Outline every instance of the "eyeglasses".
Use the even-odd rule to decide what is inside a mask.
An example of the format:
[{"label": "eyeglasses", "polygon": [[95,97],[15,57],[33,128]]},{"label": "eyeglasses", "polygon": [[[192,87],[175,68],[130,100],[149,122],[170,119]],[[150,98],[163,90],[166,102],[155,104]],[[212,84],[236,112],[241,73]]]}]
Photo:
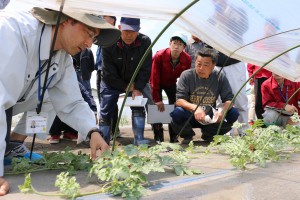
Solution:
[{"label": "eyeglasses", "polygon": [[86,31],[88,35],[88,36],[93,42],[93,43],[97,41],[97,34],[96,36],[95,30],[94,30],[87,26],[84,27],[86,27]]}]

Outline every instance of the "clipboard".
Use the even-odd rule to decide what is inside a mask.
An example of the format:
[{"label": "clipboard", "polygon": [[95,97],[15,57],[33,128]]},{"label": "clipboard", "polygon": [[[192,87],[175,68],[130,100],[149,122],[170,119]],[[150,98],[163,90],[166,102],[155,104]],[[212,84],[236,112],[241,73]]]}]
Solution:
[{"label": "clipboard", "polygon": [[172,117],[171,119],[170,113],[174,110],[174,106],[173,104],[169,105],[170,104],[165,104],[164,107],[165,107],[165,111],[163,112],[158,111],[157,106],[155,105],[148,105],[147,123],[149,124],[158,123],[167,124],[171,123]]}]

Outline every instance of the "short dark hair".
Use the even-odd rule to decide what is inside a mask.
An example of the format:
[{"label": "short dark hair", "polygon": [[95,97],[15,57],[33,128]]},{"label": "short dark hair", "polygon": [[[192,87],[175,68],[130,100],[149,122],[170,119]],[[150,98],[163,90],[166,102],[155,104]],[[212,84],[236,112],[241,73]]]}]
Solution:
[{"label": "short dark hair", "polygon": [[170,40],[170,42],[174,41],[178,41],[182,42],[186,47],[186,43],[179,37],[175,36],[176,37],[171,37]]},{"label": "short dark hair", "polygon": [[114,25],[115,27],[117,19],[115,16],[102,15],[104,16],[99,15],[99,17],[103,18],[104,17],[108,17],[114,20],[113,26]]},{"label": "short dark hair", "polygon": [[116,24],[117,18],[114,16],[108,16],[114,20],[114,27]]},{"label": "short dark hair", "polygon": [[218,55],[217,51],[211,48],[203,47],[205,48],[203,48],[197,52],[196,57],[197,58],[198,56],[205,57],[209,57],[211,58],[213,63],[217,63],[218,59]]}]

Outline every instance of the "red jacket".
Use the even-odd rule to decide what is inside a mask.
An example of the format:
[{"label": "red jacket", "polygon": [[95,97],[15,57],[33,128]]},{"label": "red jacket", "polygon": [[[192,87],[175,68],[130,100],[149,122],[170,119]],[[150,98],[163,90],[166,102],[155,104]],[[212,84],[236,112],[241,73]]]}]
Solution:
[{"label": "red jacket", "polygon": [[[272,74],[271,72],[264,68],[262,69],[257,73],[255,74],[254,78],[261,78],[263,77],[268,78],[273,75]],[[259,66],[258,66],[251,64],[247,64],[247,68],[249,76],[249,77],[256,71],[261,67]]]},{"label": "red jacket", "polygon": [[[300,86],[300,82],[293,82],[286,79],[285,78],[284,83],[282,91],[281,90],[273,76],[272,76],[265,81],[264,81],[261,87],[262,97],[262,103],[264,108],[267,106],[276,107],[274,108],[282,109],[286,102],[285,98],[289,99]],[[298,108],[298,114],[300,110],[297,102],[300,100],[300,92],[297,93],[289,102],[288,104],[293,105]]]},{"label": "red jacket", "polygon": [[180,55],[179,62],[175,68],[174,69],[171,63],[171,55],[170,48],[166,48],[166,49],[161,50],[156,53],[152,60],[152,68],[150,80],[151,86],[151,91],[154,102],[158,102],[163,100],[160,97],[160,88],[163,87],[169,87],[176,84],[177,80],[177,79],[181,74],[183,71],[191,68],[191,58],[187,53],[183,51]]}]

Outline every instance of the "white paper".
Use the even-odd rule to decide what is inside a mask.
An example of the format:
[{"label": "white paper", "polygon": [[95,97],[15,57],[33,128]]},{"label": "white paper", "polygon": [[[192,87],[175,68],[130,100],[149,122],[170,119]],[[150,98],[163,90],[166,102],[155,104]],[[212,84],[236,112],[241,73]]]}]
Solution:
[{"label": "white paper", "polygon": [[141,106],[145,106],[148,100],[148,98],[142,98]]},{"label": "white paper", "polygon": [[205,116],[205,120],[204,122],[200,121],[197,121],[201,124],[204,125],[213,124],[211,123],[216,123],[216,122],[218,119],[219,113],[221,113],[223,109],[221,108],[220,108],[217,110],[212,107],[211,107],[213,111],[213,118],[212,118],[208,115]]},{"label": "white paper", "polygon": [[148,98],[143,98],[143,96],[136,96],[133,101],[132,97],[127,97],[125,102],[125,106],[141,107],[144,107],[146,105]]},{"label": "white paper", "polygon": [[214,123],[217,121],[218,117],[217,117],[214,115],[213,119],[209,117],[211,116],[207,115],[205,117],[205,122],[199,121],[198,122],[203,125],[206,125]]},{"label": "white paper", "polygon": [[174,105],[170,105],[166,104],[163,106],[165,107],[165,111],[163,112],[158,111],[157,105],[148,105],[148,118],[147,120],[148,124],[159,123],[167,124],[171,123],[172,118],[171,118],[170,114],[174,109]]}]

